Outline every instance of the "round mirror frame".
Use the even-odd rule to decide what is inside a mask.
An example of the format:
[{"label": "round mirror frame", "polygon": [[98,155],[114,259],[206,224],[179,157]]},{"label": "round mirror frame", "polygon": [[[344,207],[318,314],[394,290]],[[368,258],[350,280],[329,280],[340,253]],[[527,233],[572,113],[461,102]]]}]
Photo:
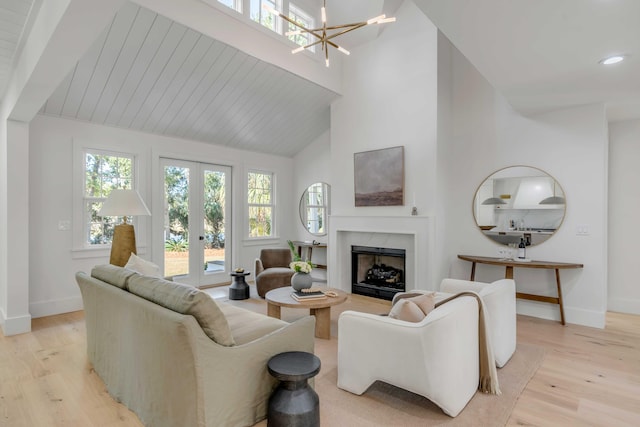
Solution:
[{"label": "round mirror frame", "polygon": [[[327,219],[330,209],[330,184],[323,182],[316,182],[307,187],[300,198],[299,207],[299,214],[301,222],[306,231],[315,236],[323,236],[327,235]],[[304,200],[308,200],[309,192],[314,186],[322,185],[322,195],[324,203],[317,205],[307,205]],[[320,232],[313,232],[307,215],[308,211],[307,209],[311,209],[322,210],[318,221],[320,224]]]},{"label": "round mirror frame", "polygon": [[[496,170],[485,178],[476,190],[472,203],[472,212],[476,225],[483,235],[495,243],[512,247],[517,246],[522,238],[528,246],[538,245],[548,240],[561,226],[566,215],[566,194],[557,180],[545,171],[539,168],[525,165],[515,165]],[[483,224],[484,220],[478,216],[486,218],[491,216],[493,224]],[[531,192],[534,187],[536,191],[541,191],[541,196]],[[503,180],[497,188],[494,180]],[[489,182],[492,187],[490,192],[487,187]],[[527,218],[532,212],[536,213],[531,218]],[[520,169],[524,170],[518,175]],[[542,199],[546,201],[541,204]]]}]

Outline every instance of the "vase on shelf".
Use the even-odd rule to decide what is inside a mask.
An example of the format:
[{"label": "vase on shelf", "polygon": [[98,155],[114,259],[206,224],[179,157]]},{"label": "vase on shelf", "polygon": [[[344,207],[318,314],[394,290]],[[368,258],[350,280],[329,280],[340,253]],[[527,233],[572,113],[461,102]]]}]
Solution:
[{"label": "vase on shelf", "polygon": [[301,291],[299,290],[311,288],[312,284],[312,278],[310,274],[301,272],[296,272],[291,278],[291,286],[297,291]]}]

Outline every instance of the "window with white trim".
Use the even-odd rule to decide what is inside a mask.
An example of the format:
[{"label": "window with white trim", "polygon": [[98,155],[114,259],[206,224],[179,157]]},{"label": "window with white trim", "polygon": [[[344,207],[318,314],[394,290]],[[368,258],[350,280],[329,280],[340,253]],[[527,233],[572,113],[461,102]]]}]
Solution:
[{"label": "window with white trim", "polygon": [[220,3],[238,12],[238,13],[242,13],[242,0],[216,0]]},{"label": "window with white trim", "polygon": [[115,226],[121,218],[117,217],[100,217],[98,213],[103,203],[113,189],[129,189],[134,188],[134,156],[130,154],[111,152],[98,150],[86,149],[83,154],[83,176],[84,182],[82,186],[83,190],[83,235],[84,245],[91,247],[110,244],[112,239]]},{"label": "window with white trim", "polygon": [[266,5],[278,11],[282,11],[282,0],[251,0],[250,7],[250,19],[266,27],[279,34],[282,34],[282,19],[274,15],[262,6]]},{"label": "window with white trim", "polygon": [[[289,5],[289,18],[308,29],[313,29],[315,25],[315,20],[306,12],[291,2]],[[314,36],[307,32],[302,32],[298,34],[291,34],[287,37],[295,43],[301,46],[305,46],[312,43],[317,40]],[[300,28],[288,22],[288,31],[293,31],[300,30]],[[315,46],[311,46],[308,50],[315,52]]]},{"label": "window with white trim", "polygon": [[273,236],[274,230],[274,216],[275,210],[274,185],[274,173],[257,171],[249,171],[247,179],[248,222],[248,236],[252,238],[269,237]]}]

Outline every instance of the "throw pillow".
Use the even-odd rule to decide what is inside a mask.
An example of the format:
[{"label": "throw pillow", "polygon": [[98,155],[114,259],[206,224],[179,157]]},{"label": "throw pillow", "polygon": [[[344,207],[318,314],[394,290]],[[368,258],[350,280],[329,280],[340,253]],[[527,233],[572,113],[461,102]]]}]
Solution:
[{"label": "throw pillow", "polygon": [[389,317],[394,318],[400,320],[411,322],[418,322],[422,321],[425,317],[425,315],[420,307],[414,302],[409,299],[399,299],[393,306],[389,314]]},{"label": "throw pillow", "polygon": [[207,294],[191,286],[146,276],[134,275],[129,280],[128,287],[130,292],[164,307],[182,314],[193,315],[207,336],[217,343],[224,346],[231,346],[235,345],[227,320],[215,301]]},{"label": "throw pillow", "polygon": [[435,306],[435,291],[427,294],[423,294],[409,298],[408,300],[413,302],[421,309],[425,316],[429,314],[433,310]]},{"label": "throw pillow", "polygon": [[140,274],[153,277],[161,277],[160,270],[159,266],[149,261],[143,259],[139,257],[135,254],[131,253],[130,257],[127,263],[123,268],[137,272]]}]

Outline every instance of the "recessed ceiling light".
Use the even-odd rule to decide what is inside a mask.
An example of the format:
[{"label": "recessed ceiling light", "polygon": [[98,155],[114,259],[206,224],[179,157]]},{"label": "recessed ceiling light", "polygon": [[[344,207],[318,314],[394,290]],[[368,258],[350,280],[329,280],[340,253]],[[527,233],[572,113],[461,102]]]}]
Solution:
[{"label": "recessed ceiling light", "polygon": [[624,60],[626,56],[622,55],[616,55],[614,56],[608,57],[603,59],[599,61],[600,64],[605,65],[610,65],[618,63]]}]

